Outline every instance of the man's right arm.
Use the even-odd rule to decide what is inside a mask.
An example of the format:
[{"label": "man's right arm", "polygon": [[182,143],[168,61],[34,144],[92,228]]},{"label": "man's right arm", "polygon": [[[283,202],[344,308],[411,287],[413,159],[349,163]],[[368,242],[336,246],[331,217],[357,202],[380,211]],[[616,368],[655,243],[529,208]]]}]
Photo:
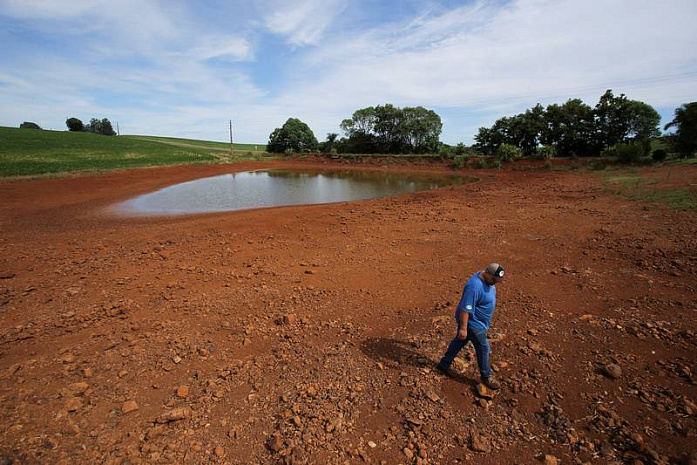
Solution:
[{"label": "man's right arm", "polygon": [[467,328],[469,317],[469,313],[460,311],[460,329],[458,335],[458,339],[463,340],[467,339]]},{"label": "man's right arm", "polygon": [[459,305],[460,330],[457,337],[462,340],[467,339],[467,331],[470,314],[474,312],[474,308],[478,299],[478,294],[475,286],[469,284],[464,287],[463,296]]}]

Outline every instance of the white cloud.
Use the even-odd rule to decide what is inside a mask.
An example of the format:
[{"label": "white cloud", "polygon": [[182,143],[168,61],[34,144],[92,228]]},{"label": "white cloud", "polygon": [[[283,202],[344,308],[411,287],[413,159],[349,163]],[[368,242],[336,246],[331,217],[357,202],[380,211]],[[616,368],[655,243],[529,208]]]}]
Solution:
[{"label": "white cloud", "polygon": [[188,50],[186,54],[194,59],[203,61],[214,58],[224,58],[236,61],[248,60],[252,58],[252,50],[250,44],[246,39],[239,37],[219,35],[210,35],[197,38],[194,46]]},{"label": "white cloud", "polygon": [[68,19],[82,16],[92,11],[97,10],[108,2],[95,0],[90,2],[78,0],[65,0],[58,2],[51,0],[2,0],[0,3],[0,11],[5,15],[23,19]]},{"label": "white cloud", "polygon": [[[0,14],[22,22],[22,26],[28,30],[38,30],[55,40],[64,40],[66,48],[54,47],[36,54],[26,54],[12,62],[0,76],[4,96],[0,96],[0,104],[11,105],[6,112],[20,109],[24,103],[34,111],[40,101],[46,106],[44,112],[75,113],[99,110],[106,114],[117,111],[122,95],[129,102],[122,105],[141,105],[145,107],[163,107],[185,100],[201,104],[215,104],[223,102],[233,105],[262,97],[265,93],[243,72],[226,66],[210,67],[207,62],[215,58],[229,63],[253,59],[252,45],[243,37],[222,31],[201,33],[202,28],[180,7],[161,4],[154,0],[134,0],[79,2],[46,2],[39,0],[0,0]],[[60,122],[61,116],[53,114],[52,120]],[[72,30],[66,38],[66,29]]]},{"label": "white cloud", "polygon": [[[33,28],[51,35],[68,34],[79,36],[90,34],[108,38],[111,43],[110,50],[115,53],[126,48],[131,54],[134,50],[145,52],[157,48],[157,44],[174,39],[179,33],[172,14],[177,8],[162,6],[158,0],[92,0],[88,1],[70,0],[55,1],[49,0],[0,0],[0,14],[30,22]],[[81,46],[90,48],[92,41],[84,41]]]},{"label": "white cloud", "polygon": [[[21,117],[49,127],[62,128],[66,116],[100,116],[120,121],[126,132],[225,139],[225,121],[235,119],[241,141],[265,141],[271,131],[290,117],[298,117],[309,124],[320,139],[326,132],[338,132],[338,123],[360,107],[385,103],[427,106],[444,115],[444,141],[455,142],[472,137],[476,126],[489,124],[504,114],[518,112],[538,102],[546,104],[578,97],[593,105],[607,87],[655,106],[675,107],[697,94],[697,33],[692,23],[697,14],[695,0],[674,0],[667,2],[616,0],[518,0],[511,2],[479,1],[446,11],[432,2],[407,20],[374,22],[376,27],[366,30],[357,18],[365,17],[370,1],[265,1],[256,9],[241,2],[215,7],[183,2],[167,3],[156,0],[96,0],[92,1],[0,0],[0,15],[15,23],[12,30],[0,31],[0,40],[14,40],[15,29],[50,40],[45,48],[17,39],[24,50],[10,62],[10,47],[0,51],[5,65],[0,73],[0,122],[13,125]],[[269,32],[283,38],[291,47],[267,51],[263,34]],[[58,45],[81,44],[65,52]],[[205,16],[204,9],[221,17]]]},{"label": "white cloud", "polygon": [[269,12],[265,16],[265,24],[269,31],[281,35],[286,36],[289,43],[297,46],[317,44],[320,40],[328,27],[347,5],[348,0],[273,0],[264,3],[264,11]]},{"label": "white cloud", "polygon": [[520,0],[509,4],[476,3],[435,16],[428,14],[406,24],[380,28],[360,35],[336,37],[320,46],[300,69],[314,77],[313,68],[326,70],[314,81],[299,79],[281,100],[292,107],[305,105],[319,114],[345,109],[347,117],[355,108],[389,102],[401,105],[422,105],[430,107],[460,107],[480,111],[499,107],[524,108],[537,102],[550,103],[580,96],[593,104],[605,89],[610,88],[655,105],[678,105],[687,96],[696,94],[697,54],[693,46],[697,41],[697,33],[692,24],[697,14],[697,3],[690,0],[659,3],[648,1],[597,1]]}]

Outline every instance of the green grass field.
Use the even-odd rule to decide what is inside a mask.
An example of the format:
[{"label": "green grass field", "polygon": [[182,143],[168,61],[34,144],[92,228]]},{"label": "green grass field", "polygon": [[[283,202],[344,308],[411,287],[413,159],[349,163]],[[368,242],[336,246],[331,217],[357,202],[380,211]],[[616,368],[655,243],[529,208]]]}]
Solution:
[{"label": "green grass field", "polygon": [[684,189],[659,186],[660,180],[656,179],[647,179],[635,172],[626,172],[611,174],[607,173],[603,179],[607,187],[607,191],[614,194],[654,204],[664,204],[668,209],[681,210],[697,210],[697,200],[688,190]]},{"label": "green grass field", "polygon": [[111,137],[88,133],[76,133],[64,131],[32,130],[0,127],[0,177],[41,175],[51,173],[82,171],[97,171],[173,164],[229,162],[238,160],[263,157],[265,146],[261,144],[235,144],[235,157],[229,157],[229,144],[216,142],[149,136],[127,136]]},{"label": "green grass field", "polygon": [[[204,148],[222,152],[227,152],[231,149],[229,143],[206,141],[178,138],[174,138],[154,136],[128,135],[130,136],[120,136],[122,137],[140,140],[149,141],[178,146],[185,147],[189,147]],[[234,144],[234,149],[235,151],[244,153],[249,152],[255,153],[260,152],[265,152],[266,146],[265,144]]]}]

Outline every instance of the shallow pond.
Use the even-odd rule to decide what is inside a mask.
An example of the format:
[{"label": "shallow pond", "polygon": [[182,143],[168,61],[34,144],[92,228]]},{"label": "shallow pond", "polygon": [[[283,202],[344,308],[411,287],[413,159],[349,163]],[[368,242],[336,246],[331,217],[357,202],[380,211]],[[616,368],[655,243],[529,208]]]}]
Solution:
[{"label": "shallow pond", "polygon": [[120,214],[135,215],[169,215],[220,212],[279,206],[329,203],[385,197],[472,182],[472,178],[449,175],[433,175],[339,170],[323,171],[293,170],[261,170],[208,177],[170,186],[157,191],[134,198],[116,205],[116,209]]}]

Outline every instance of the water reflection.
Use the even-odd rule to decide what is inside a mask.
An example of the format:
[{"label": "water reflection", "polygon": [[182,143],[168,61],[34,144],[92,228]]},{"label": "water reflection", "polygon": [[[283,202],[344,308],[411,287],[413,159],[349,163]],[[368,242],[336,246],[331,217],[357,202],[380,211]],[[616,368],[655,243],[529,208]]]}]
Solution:
[{"label": "water reflection", "polygon": [[268,170],[236,173],[200,179],[167,187],[158,191],[135,198],[117,205],[117,211],[128,214],[164,215],[229,211],[278,206],[327,203],[384,197],[460,184],[473,180],[457,176],[444,176],[338,170],[326,171]]}]

